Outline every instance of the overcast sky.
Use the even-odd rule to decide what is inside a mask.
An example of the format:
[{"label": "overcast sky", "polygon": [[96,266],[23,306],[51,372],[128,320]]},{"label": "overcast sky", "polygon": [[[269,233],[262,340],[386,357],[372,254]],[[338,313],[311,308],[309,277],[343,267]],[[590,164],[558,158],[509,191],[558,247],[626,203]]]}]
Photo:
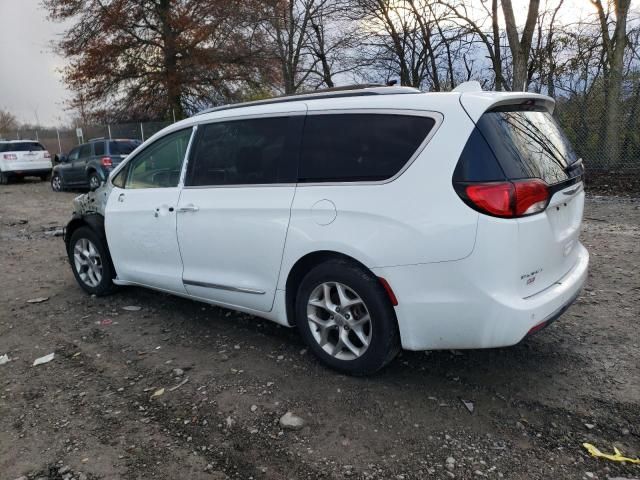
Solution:
[{"label": "overcast sky", "polygon": [[36,117],[44,125],[54,125],[59,123],[58,116],[65,120],[68,116],[63,107],[63,102],[69,95],[61,80],[61,75],[58,70],[64,65],[64,60],[52,53],[51,43],[62,30],[62,26],[47,20],[45,10],[39,5],[41,0],[0,0],[0,108],[5,108],[12,112],[21,122],[36,123]]},{"label": "overcast sky", "polygon": [[[70,96],[62,83],[60,70],[64,65],[65,61],[52,52],[51,44],[63,30],[63,26],[47,20],[46,12],[40,5],[40,0],[0,0],[0,108],[6,108],[17,116],[20,121],[35,124],[37,119],[43,125],[58,125],[68,119],[69,113],[64,111],[64,101]],[[588,0],[565,0],[563,20],[574,21],[590,7]],[[516,14],[522,21],[526,16],[527,0],[515,0]],[[640,0],[634,0],[632,4],[637,5]]]}]

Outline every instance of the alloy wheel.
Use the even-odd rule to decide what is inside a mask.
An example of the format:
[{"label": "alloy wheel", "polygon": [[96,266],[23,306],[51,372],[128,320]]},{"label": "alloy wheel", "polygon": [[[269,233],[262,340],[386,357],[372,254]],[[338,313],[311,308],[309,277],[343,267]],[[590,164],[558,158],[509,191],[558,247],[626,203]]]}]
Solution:
[{"label": "alloy wheel", "polygon": [[101,182],[98,176],[94,174],[92,174],[89,178],[89,185],[91,190],[94,190],[100,187]]},{"label": "alloy wheel", "polygon": [[75,268],[81,280],[90,287],[95,288],[100,284],[103,274],[103,266],[101,257],[95,245],[89,240],[85,238],[80,238],[74,247],[73,257]]},{"label": "alloy wheel", "polygon": [[310,296],[307,305],[307,317],[312,335],[320,347],[328,354],[335,358],[342,360],[355,360],[363,355],[371,343],[372,329],[371,319],[365,303],[357,293],[347,286],[338,282],[326,282],[315,287]]},{"label": "alloy wheel", "polygon": [[58,175],[54,175],[51,180],[52,189],[57,192],[61,191],[62,187],[62,181],[60,176]]}]

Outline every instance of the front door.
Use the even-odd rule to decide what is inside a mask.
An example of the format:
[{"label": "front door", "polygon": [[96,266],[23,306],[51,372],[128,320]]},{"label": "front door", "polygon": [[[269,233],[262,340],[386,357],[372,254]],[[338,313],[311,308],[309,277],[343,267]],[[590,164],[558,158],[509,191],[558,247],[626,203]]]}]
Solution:
[{"label": "front door", "polygon": [[290,210],[295,191],[295,168],[297,160],[297,148],[304,111],[277,117],[230,120],[200,126],[190,159],[184,188],[178,206],[178,238],[184,266],[183,279],[186,290],[192,295],[230,306],[238,306],[266,312],[272,309],[290,215]]},{"label": "front door", "polygon": [[108,243],[118,279],[178,293],[186,293],[182,281],[182,264],[176,236],[176,209],[180,193],[181,170],[192,132],[190,128],[172,133],[157,140],[129,160],[113,179],[114,186],[109,196],[105,211],[105,226]]}]

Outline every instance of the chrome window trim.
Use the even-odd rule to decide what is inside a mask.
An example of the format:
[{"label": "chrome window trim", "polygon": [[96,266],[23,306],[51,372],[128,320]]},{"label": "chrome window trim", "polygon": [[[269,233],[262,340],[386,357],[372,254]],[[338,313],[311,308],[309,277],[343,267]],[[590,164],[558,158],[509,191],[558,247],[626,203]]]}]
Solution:
[{"label": "chrome window trim", "polygon": [[211,283],[185,279],[183,277],[183,284],[186,285],[196,286],[221,290],[259,295],[263,295],[267,292],[260,290],[255,289],[240,287],[230,286],[226,285],[214,284]]},{"label": "chrome window trim", "polygon": [[393,176],[387,179],[372,181],[350,181],[316,182],[278,183],[221,185],[191,186],[183,186],[184,189],[242,188],[290,187],[339,186],[356,185],[382,185],[392,182],[401,176],[413,163],[426,147],[444,121],[444,116],[441,112],[417,109],[359,108],[344,108],[336,109],[312,111],[275,112],[227,117],[199,122],[198,125],[204,125],[224,121],[285,116],[300,115],[353,114],[378,114],[422,116],[431,118],[436,122],[414,153],[399,171]]}]

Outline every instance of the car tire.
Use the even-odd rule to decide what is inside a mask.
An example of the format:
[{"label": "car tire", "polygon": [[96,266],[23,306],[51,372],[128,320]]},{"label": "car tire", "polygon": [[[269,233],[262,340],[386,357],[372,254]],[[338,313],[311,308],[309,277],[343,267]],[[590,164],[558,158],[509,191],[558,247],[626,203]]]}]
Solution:
[{"label": "car tire", "polygon": [[79,227],[71,236],[68,246],[68,257],[75,277],[80,287],[88,293],[103,296],[113,293],[117,288],[113,282],[115,271],[105,242],[95,231],[88,227]]},{"label": "car tire", "polygon": [[55,192],[61,192],[64,190],[63,181],[62,177],[57,173],[54,173],[51,177],[50,181],[52,190]]},{"label": "car tire", "polygon": [[88,179],[89,189],[93,191],[97,189],[101,185],[102,181],[99,176],[96,172],[92,172],[91,174],[90,172]]},{"label": "car tire", "polygon": [[45,181],[49,181],[51,174],[49,173],[41,175],[40,176],[40,180],[44,182]]},{"label": "car tire", "polygon": [[0,172],[0,185],[7,185],[9,182],[9,177],[6,173],[2,172]]},{"label": "car tire", "polygon": [[326,261],[309,271],[300,284],[296,297],[295,312],[297,328],[307,345],[322,362],[334,369],[352,375],[366,375],[374,373],[384,367],[396,356],[400,349],[399,333],[394,309],[383,286],[375,275],[356,263],[340,259]]}]

